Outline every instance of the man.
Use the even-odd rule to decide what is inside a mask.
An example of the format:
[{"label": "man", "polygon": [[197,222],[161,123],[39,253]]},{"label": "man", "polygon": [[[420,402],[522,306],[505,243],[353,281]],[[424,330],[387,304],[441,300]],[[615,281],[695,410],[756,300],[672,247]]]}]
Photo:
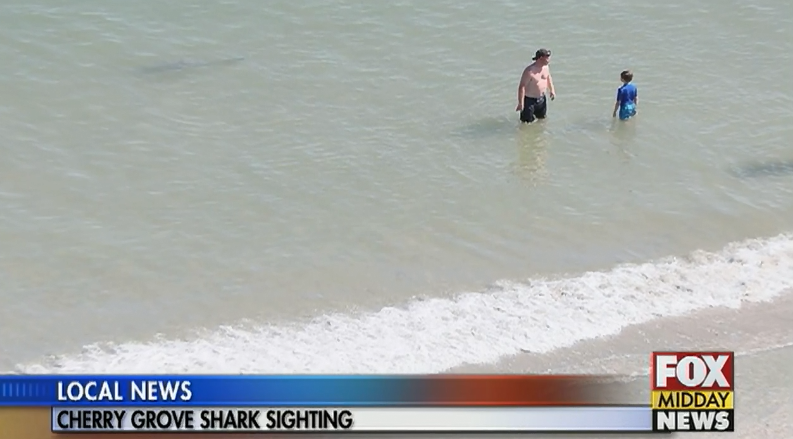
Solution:
[{"label": "man", "polygon": [[515,110],[520,112],[520,120],[525,123],[529,123],[533,122],[537,119],[545,119],[547,111],[547,102],[545,94],[547,89],[551,100],[555,99],[555,93],[550,71],[548,66],[550,62],[551,51],[547,49],[540,49],[535,52],[534,62],[525,68],[522,74],[518,88],[518,104]]}]

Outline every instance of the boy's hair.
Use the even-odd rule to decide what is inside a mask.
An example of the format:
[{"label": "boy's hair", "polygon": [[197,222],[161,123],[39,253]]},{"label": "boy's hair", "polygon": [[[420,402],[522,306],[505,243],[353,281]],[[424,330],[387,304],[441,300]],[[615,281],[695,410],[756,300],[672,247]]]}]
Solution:
[{"label": "boy's hair", "polygon": [[633,78],[633,73],[629,70],[623,70],[620,75],[622,80],[626,82],[631,82]]}]

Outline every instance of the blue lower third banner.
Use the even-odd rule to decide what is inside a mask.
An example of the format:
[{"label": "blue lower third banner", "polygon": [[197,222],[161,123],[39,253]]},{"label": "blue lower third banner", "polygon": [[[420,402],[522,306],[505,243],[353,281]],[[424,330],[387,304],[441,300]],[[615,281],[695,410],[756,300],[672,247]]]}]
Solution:
[{"label": "blue lower third banner", "polygon": [[52,407],[51,426],[53,433],[82,432],[323,432],[341,431],[378,433],[395,432],[461,433],[471,432],[650,432],[652,428],[652,415],[649,407],[624,406],[600,407],[353,407],[349,408],[243,407],[159,407],[91,407]]},{"label": "blue lower third banner", "polygon": [[251,406],[255,407],[404,406],[583,406],[623,405],[627,398],[614,382],[594,376],[510,375],[350,376],[34,376],[0,376],[0,406],[74,406],[97,407],[138,406],[161,407],[165,406],[228,407]]}]

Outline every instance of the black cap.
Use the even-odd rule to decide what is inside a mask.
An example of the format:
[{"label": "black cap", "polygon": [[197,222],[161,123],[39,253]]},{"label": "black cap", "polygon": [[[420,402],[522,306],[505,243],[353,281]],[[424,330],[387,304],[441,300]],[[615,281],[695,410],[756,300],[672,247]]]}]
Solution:
[{"label": "black cap", "polygon": [[538,50],[537,50],[533,59],[534,60],[536,60],[543,57],[550,57],[552,52],[548,49],[542,48]]}]

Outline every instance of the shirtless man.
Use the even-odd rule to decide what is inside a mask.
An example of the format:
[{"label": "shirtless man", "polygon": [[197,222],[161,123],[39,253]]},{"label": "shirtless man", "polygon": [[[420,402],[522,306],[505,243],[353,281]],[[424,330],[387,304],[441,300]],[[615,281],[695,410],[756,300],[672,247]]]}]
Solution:
[{"label": "shirtless man", "polygon": [[545,119],[547,111],[547,103],[545,95],[547,89],[549,92],[549,96],[552,101],[555,97],[554,87],[548,65],[550,61],[551,51],[547,49],[540,49],[536,51],[533,63],[525,68],[522,74],[518,88],[518,104],[515,110],[520,112],[520,119],[522,122],[529,123],[533,122],[537,119]]}]

